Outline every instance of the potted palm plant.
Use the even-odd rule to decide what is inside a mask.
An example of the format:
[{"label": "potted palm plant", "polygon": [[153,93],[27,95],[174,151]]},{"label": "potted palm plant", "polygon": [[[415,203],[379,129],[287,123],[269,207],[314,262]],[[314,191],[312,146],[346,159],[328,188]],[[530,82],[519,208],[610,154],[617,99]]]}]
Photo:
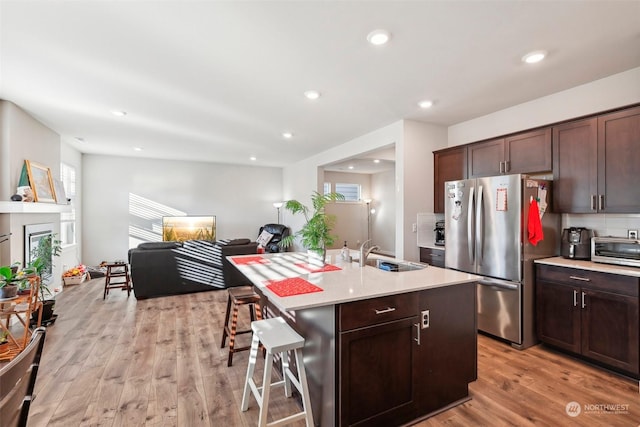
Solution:
[{"label": "potted palm plant", "polygon": [[[52,296],[53,294],[48,286],[49,281],[52,275],[53,259],[54,256],[60,256],[61,250],[61,241],[56,238],[57,234],[51,234],[40,239],[36,247],[32,251],[32,259],[28,266],[40,277],[40,298],[43,304],[42,322],[47,322],[52,320],[55,303],[55,299],[44,299],[48,296]],[[38,313],[34,313],[36,317]]]},{"label": "potted palm plant", "polygon": [[332,245],[337,237],[331,234],[331,230],[334,225],[336,219],[334,215],[329,215],[325,213],[325,207],[327,203],[345,199],[341,193],[333,193],[321,194],[316,191],[312,193],[311,199],[313,208],[311,211],[307,206],[296,200],[289,200],[284,203],[284,208],[293,214],[297,214],[301,213],[304,217],[306,222],[299,231],[282,239],[279,244],[282,247],[287,247],[291,245],[296,237],[300,237],[302,245],[309,251],[314,254],[324,262],[327,247]]}]

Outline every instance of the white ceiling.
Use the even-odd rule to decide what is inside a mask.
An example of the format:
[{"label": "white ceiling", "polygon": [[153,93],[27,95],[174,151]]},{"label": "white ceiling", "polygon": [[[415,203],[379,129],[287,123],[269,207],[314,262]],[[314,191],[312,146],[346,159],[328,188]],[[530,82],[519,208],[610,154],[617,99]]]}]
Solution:
[{"label": "white ceiling", "polygon": [[[119,155],[250,164],[253,155],[261,165],[284,166],[399,120],[408,118],[447,126],[636,67],[640,66],[640,1],[342,1],[106,1],[2,0],[0,7],[0,97],[20,106],[85,152]],[[380,27],[392,32],[391,43],[377,48],[367,43],[366,34]],[[539,65],[525,66],[519,58],[535,49],[548,49],[549,57]],[[317,89],[323,94],[315,103],[304,98],[304,90]],[[436,103],[430,110],[419,110],[417,102],[428,97]],[[126,110],[127,117],[113,117],[111,110]],[[282,131],[292,131],[295,137],[285,141]]]}]

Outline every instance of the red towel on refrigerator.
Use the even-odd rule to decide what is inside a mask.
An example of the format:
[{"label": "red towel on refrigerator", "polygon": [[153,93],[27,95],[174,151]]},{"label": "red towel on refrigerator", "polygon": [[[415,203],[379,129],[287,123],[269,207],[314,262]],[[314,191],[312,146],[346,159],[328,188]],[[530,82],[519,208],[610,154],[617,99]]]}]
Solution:
[{"label": "red towel on refrigerator", "polygon": [[535,245],[544,238],[542,226],[540,218],[539,209],[537,201],[534,198],[530,203],[528,218],[528,239],[531,244]]}]

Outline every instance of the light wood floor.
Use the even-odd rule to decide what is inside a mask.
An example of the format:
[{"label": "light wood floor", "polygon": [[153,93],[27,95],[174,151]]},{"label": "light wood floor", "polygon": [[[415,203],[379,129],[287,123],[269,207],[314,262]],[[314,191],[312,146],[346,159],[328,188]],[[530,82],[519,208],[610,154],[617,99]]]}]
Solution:
[{"label": "light wood floor", "polygon": [[[257,405],[253,400],[247,413],[239,410],[248,352],[235,354],[233,368],[226,367],[227,350],[219,348],[226,304],[226,291],[217,291],[139,301],[118,290],[102,301],[103,279],[95,279],[80,285],[66,288],[56,303],[57,322],[48,328],[44,354],[36,385],[37,396],[31,408],[29,426],[66,426],[251,426],[257,424]],[[472,400],[423,422],[418,426],[502,426],[559,426],[568,425],[591,426],[637,426],[640,422],[640,399],[637,382],[616,376],[540,346],[520,352],[488,337],[479,336],[479,379],[470,386]],[[571,401],[584,405],[620,404],[628,408],[625,414],[598,412],[599,406],[591,406],[591,411],[573,418],[567,415],[565,407]],[[294,407],[291,399],[285,399],[280,392],[273,392],[275,414],[280,416]]]}]

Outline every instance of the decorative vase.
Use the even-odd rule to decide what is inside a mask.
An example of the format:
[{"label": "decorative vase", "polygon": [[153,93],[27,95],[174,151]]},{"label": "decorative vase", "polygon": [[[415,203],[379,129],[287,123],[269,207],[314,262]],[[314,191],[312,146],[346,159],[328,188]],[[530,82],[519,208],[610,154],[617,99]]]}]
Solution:
[{"label": "decorative vase", "polygon": [[326,253],[326,247],[321,249],[308,249],[307,251],[308,259],[308,263],[312,265],[316,265],[323,266],[325,265]]},{"label": "decorative vase", "polygon": [[8,284],[0,288],[0,299],[3,299],[15,297],[17,294],[18,288],[16,285]]}]

